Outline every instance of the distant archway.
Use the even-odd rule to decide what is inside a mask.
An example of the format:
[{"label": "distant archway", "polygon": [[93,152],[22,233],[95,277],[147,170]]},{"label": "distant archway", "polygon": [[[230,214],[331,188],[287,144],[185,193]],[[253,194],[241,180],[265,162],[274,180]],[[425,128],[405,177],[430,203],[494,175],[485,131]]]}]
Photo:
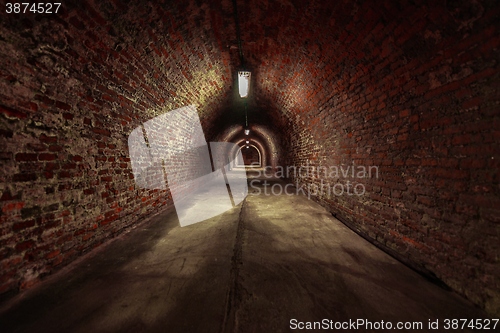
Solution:
[{"label": "distant archway", "polygon": [[[282,163],[283,166],[282,157],[283,159],[282,151],[279,145],[279,141],[275,133],[266,126],[257,124],[250,124],[249,127],[250,132],[249,135],[244,135],[243,126],[239,125],[234,125],[227,128],[211,141],[226,142],[232,142],[239,145],[248,140],[257,147],[258,150],[261,154],[261,167],[266,167],[268,166],[274,168]],[[235,147],[231,152],[230,156],[234,156],[239,151],[239,147]]]},{"label": "distant archway", "polygon": [[[237,157],[235,161],[237,167],[262,167],[262,155],[259,149],[254,145],[246,145],[240,147],[238,151]],[[241,155],[238,153],[241,152]]]}]

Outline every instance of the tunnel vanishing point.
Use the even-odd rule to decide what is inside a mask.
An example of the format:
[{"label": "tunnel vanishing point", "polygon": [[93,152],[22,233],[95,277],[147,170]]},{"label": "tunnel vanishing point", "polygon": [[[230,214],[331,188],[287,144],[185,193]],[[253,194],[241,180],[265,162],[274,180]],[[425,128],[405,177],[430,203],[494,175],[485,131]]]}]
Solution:
[{"label": "tunnel vanishing point", "polygon": [[[166,212],[175,217],[174,203],[167,179],[163,188],[147,188],[138,185],[129,145],[130,134],[137,128],[142,145],[149,147],[147,122],[188,105],[196,110],[206,142],[234,143],[228,169],[248,171],[248,195],[239,218],[248,220],[227,238],[237,242],[227,274],[238,270],[234,257],[258,258],[245,249],[252,223],[267,216],[269,225],[282,221],[284,230],[297,227],[275,214],[293,211],[293,204],[279,208],[262,202],[253,220],[251,194],[285,196],[280,184],[291,183],[295,193],[313,203],[374,246],[466,300],[492,317],[500,317],[500,88],[499,84],[500,4],[494,0],[428,1],[295,0],[149,1],[107,0],[62,1],[62,5],[43,3],[41,8],[5,0],[0,15],[0,300],[5,307],[65,271],[78,272],[78,263],[91,258],[145,225],[165,223],[154,218]],[[165,164],[191,167],[178,174],[182,182],[204,172],[197,154],[182,152],[163,156],[158,173],[165,176]],[[184,118],[171,116],[160,132],[190,140],[189,128],[182,128]],[[239,97],[238,71],[250,71],[248,98]],[[300,215],[304,237],[318,222],[318,214]],[[324,237],[325,247],[340,241],[341,234]],[[269,172],[276,187],[261,187]],[[262,175],[251,185],[251,172]],[[183,194],[187,199],[194,187],[186,187]],[[234,299],[239,282],[230,288]],[[179,229],[195,230],[199,224]],[[162,241],[169,243],[170,231]],[[198,227],[208,228],[210,221]]]}]

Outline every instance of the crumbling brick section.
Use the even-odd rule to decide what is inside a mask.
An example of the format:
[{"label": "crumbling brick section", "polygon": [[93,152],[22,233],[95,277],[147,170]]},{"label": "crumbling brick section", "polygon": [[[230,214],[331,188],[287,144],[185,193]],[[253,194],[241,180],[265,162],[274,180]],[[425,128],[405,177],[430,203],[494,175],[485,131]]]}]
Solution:
[{"label": "crumbling brick section", "polygon": [[[420,1],[418,6],[396,1],[336,1],[317,3],[267,1],[266,13],[249,5],[245,7],[246,15],[259,17],[263,25],[242,27],[245,41],[257,34],[266,34],[266,42],[246,45],[249,55],[258,54],[255,65],[257,82],[254,92],[259,103],[268,103],[288,154],[288,165],[320,167],[378,166],[378,177],[336,173],[296,177],[301,184],[309,185],[312,192],[319,190],[318,200],[334,214],[358,231],[405,260],[436,276],[451,287],[491,313],[500,314],[500,199],[499,174],[500,161],[499,74],[499,7],[496,1],[474,1],[446,2]],[[337,193],[349,182],[367,190],[364,195],[349,195],[327,194],[337,184]],[[273,23],[284,25],[282,29],[271,29]]]},{"label": "crumbling brick section", "polygon": [[187,2],[156,7],[144,1],[125,5],[120,1],[72,1],[63,3],[58,14],[0,14],[0,179],[0,294],[29,287],[41,278],[116,235],[143,218],[165,209],[173,204],[168,190],[148,189],[137,187],[132,173],[127,139],[132,130],[158,115],[186,105],[196,105],[206,133],[212,133],[211,124],[232,85],[231,69],[221,61],[228,58],[206,17],[218,22],[221,14],[206,7],[193,6],[185,16]]}]

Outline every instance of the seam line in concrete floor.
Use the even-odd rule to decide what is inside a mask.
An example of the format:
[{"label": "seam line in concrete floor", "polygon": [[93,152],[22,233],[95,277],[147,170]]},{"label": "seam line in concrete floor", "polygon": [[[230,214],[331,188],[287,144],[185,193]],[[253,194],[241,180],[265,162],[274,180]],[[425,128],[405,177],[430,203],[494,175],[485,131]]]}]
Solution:
[{"label": "seam line in concrete floor", "polygon": [[234,325],[238,303],[241,301],[241,287],[239,281],[239,267],[241,266],[242,254],[242,240],[244,229],[243,215],[245,207],[246,197],[241,204],[235,241],[232,258],[231,259],[231,271],[230,286],[227,299],[225,315],[223,323],[221,327],[221,332],[225,333],[230,332]]}]

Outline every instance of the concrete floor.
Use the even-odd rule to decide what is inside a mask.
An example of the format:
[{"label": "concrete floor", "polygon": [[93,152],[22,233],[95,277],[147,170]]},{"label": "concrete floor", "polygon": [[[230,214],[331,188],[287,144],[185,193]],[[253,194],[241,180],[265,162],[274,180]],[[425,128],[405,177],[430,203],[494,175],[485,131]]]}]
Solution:
[{"label": "concrete floor", "polygon": [[[360,319],[394,324],[405,321],[423,322],[423,328],[417,332],[436,331],[428,329],[428,322],[438,320],[441,329],[445,319],[488,318],[483,312],[455,294],[440,288],[378,249],[351,231],[320,206],[304,196],[267,196],[249,187],[250,194],[242,204],[223,214],[204,222],[180,228],[175,212],[161,214],[137,229],[116,239],[103,249],[91,254],[38,286],[19,295],[0,307],[0,332],[285,332],[292,331],[289,320],[294,319],[303,322],[327,319],[342,322]],[[361,326],[350,331],[364,332],[373,331]],[[280,185],[285,184],[280,180],[273,180]]]}]

